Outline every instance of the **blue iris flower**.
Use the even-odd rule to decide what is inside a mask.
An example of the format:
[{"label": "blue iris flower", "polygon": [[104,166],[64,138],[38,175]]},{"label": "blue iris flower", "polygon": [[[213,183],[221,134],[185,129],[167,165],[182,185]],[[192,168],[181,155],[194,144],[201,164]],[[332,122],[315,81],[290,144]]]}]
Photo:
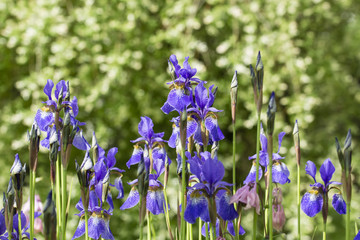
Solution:
[{"label": "blue iris flower", "polygon": [[[304,212],[304,213],[310,217],[313,217],[320,212],[323,208],[324,198],[328,198],[328,192],[332,189],[337,189],[340,193],[334,194],[332,204],[335,210],[340,214],[346,214],[346,204],[341,194],[340,189],[334,186],[330,187],[331,184],[340,185],[342,183],[334,181],[330,181],[335,171],[335,168],[330,159],[326,159],[323,163],[320,168],[320,174],[324,184],[316,181],[316,175],[317,169],[315,165],[312,161],[307,161],[306,167],[305,169],[307,174],[311,176],[314,179],[315,183],[310,185],[313,188],[306,193],[305,193],[301,201],[301,208]],[[325,211],[327,214],[327,209]]]},{"label": "blue iris flower", "polygon": [[[278,136],[278,149],[276,153],[273,153],[272,158],[273,162],[272,167],[272,182],[281,184],[290,183],[289,177],[290,173],[285,163],[279,160],[285,159],[279,153],[285,132],[280,132]],[[261,149],[259,153],[259,162],[261,166],[265,167],[265,171],[267,171],[267,167],[269,163],[269,159],[267,147],[267,138],[261,125],[260,141],[261,145]],[[256,167],[253,166],[250,171],[248,176],[244,183],[246,184],[251,181],[255,181],[255,177]],[[249,157],[249,160],[256,160],[256,154]],[[259,180],[262,174],[259,172]]]},{"label": "blue iris flower", "polygon": [[[216,157],[212,158],[210,152],[203,152],[200,159],[196,154],[193,158],[189,152],[186,153],[190,166],[190,170],[192,174],[194,174],[196,178],[192,178],[198,182],[188,190],[188,203],[186,207],[184,217],[187,222],[194,223],[199,216],[204,221],[209,222],[211,215],[215,216],[215,214],[219,215],[222,219],[230,221],[236,218],[238,215],[234,208],[233,204],[229,204],[230,197],[229,192],[226,186],[232,186],[229,183],[222,181],[225,171],[224,166]],[[209,212],[209,205],[210,199],[213,199],[216,205],[216,213]]]},{"label": "blue iris flower", "polygon": [[169,59],[175,69],[174,71],[176,79],[169,83],[171,89],[168,96],[167,100],[164,104],[161,109],[165,114],[167,114],[175,110],[180,113],[190,105],[191,101],[192,91],[191,84],[197,84],[202,81],[195,77],[194,77],[197,71],[196,68],[191,68],[188,62],[189,57],[186,57],[183,65],[183,69],[178,63],[178,61],[175,55],[171,55]]},{"label": "blue iris flower", "polygon": [[[26,218],[25,214],[21,211],[21,224],[22,228],[21,230],[22,234],[21,238],[19,235],[18,224],[19,223],[18,218],[18,214],[13,215],[13,226],[12,239],[19,240],[23,238],[27,238],[30,239],[30,235],[27,231],[30,227],[30,222],[27,226],[26,223]],[[6,230],[6,226],[4,214],[4,210],[3,208],[0,212],[0,240],[8,240],[8,233]],[[42,214],[39,212],[35,212],[34,216],[34,220]]]}]

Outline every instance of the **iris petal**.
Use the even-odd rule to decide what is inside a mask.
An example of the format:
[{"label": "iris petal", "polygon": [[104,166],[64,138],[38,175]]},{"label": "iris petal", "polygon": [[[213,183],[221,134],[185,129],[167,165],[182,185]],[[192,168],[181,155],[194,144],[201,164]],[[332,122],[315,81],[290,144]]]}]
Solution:
[{"label": "iris petal", "polygon": [[301,208],[305,214],[309,216],[309,217],[313,217],[318,213],[321,211],[323,204],[323,199],[322,195],[315,190],[311,190],[310,192],[305,193],[301,201]]},{"label": "iris petal", "polygon": [[128,198],[126,200],[120,208],[122,210],[128,209],[133,207],[137,205],[140,199],[138,191],[134,188],[130,191]]},{"label": "iris petal", "polygon": [[345,201],[342,196],[341,194],[334,194],[332,204],[335,210],[340,214],[346,214],[346,206],[347,208]]},{"label": "iris petal", "polygon": [[322,179],[323,179],[325,186],[329,183],[331,179],[334,172],[335,172],[335,168],[330,159],[329,158],[324,161],[325,162],[321,165],[320,170],[320,174]]},{"label": "iris petal", "polygon": [[200,195],[196,193],[191,196],[186,207],[184,215],[185,220],[190,223],[193,224],[195,223],[197,218],[199,217],[204,221],[210,222],[210,218],[208,208],[208,202],[206,198],[202,195]]}]

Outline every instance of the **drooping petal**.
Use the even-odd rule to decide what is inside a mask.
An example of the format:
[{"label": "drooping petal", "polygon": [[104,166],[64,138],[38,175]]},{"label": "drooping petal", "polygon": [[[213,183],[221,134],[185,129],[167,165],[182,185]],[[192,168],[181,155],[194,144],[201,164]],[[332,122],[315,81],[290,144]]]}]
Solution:
[{"label": "drooping petal", "polygon": [[272,168],[272,181],[275,183],[283,184],[288,183],[290,183],[290,179],[288,178],[290,174],[290,173],[285,163],[276,161],[273,165]]},{"label": "drooping petal", "polygon": [[305,214],[309,216],[309,217],[313,217],[318,213],[321,211],[323,204],[323,198],[321,194],[316,190],[311,190],[308,192],[306,192],[302,198],[301,203],[301,208]]},{"label": "drooping petal", "polygon": [[324,181],[324,185],[327,186],[331,179],[334,172],[335,172],[335,168],[330,159],[329,158],[324,161],[325,162],[321,165],[320,169],[320,173],[321,177],[323,180]]},{"label": "drooping petal", "polygon": [[[233,236],[235,236],[235,232],[234,227],[232,221],[229,221],[228,224],[227,229],[229,233]],[[245,233],[245,231],[241,225],[240,224],[239,235],[244,235]]]},{"label": "drooping petal", "polygon": [[176,142],[179,137],[180,132],[180,128],[175,124],[177,123],[173,123],[172,129],[172,133],[168,141],[168,143],[169,147],[174,148],[176,147]]},{"label": "drooping petal", "polygon": [[307,174],[311,176],[314,180],[316,183],[316,173],[317,169],[315,165],[312,161],[307,161],[305,169],[306,173]]},{"label": "drooping petal", "polygon": [[120,208],[122,210],[128,209],[133,207],[137,205],[138,204],[140,199],[138,191],[134,188],[132,188],[127,199],[126,200]]},{"label": "drooping petal", "polygon": [[342,196],[341,194],[334,194],[333,197],[332,204],[335,210],[340,214],[346,214],[346,206],[347,208],[345,201]]},{"label": "drooping petal", "polygon": [[54,114],[47,106],[44,107],[38,110],[35,116],[35,120],[39,127],[41,131],[46,131],[49,125],[53,124],[55,119],[54,118]]},{"label": "drooping petal", "polygon": [[222,194],[220,191],[216,199],[216,206],[218,215],[224,220],[227,221],[231,221],[238,217],[238,213],[236,211],[234,207],[234,205],[229,203],[230,199],[230,194],[226,191],[222,191]]},{"label": "drooping petal", "polygon": [[217,118],[213,115],[209,115],[211,116],[206,117],[205,122],[205,126],[207,130],[208,130],[211,137],[213,141],[219,141],[225,138],[218,125],[218,123]]},{"label": "drooping petal", "polygon": [[192,192],[194,193],[191,193],[185,210],[184,217],[185,220],[190,223],[193,224],[195,223],[197,218],[199,217],[204,221],[209,222],[210,218],[208,208],[208,202],[206,198],[204,196],[197,192]]},{"label": "drooping petal", "polygon": [[184,89],[179,88],[179,89],[174,88],[176,89],[172,89],[169,93],[167,101],[173,108],[179,112],[182,112],[191,102],[190,96],[185,94],[185,93]]},{"label": "drooping petal", "polygon": [[99,239],[103,232],[104,233],[106,230],[106,224],[104,219],[99,215],[92,214],[89,219],[88,222],[88,233],[89,237],[95,239]]},{"label": "drooping petal", "polygon": [[90,145],[84,137],[81,128],[81,130],[76,133],[73,140],[73,146],[80,150],[86,151],[90,150],[91,146]]},{"label": "drooping petal", "polygon": [[134,144],[134,149],[131,157],[127,163],[126,164],[127,167],[130,168],[130,166],[135,164],[139,163],[143,155],[143,150],[140,146],[136,144],[135,146]]},{"label": "drooping petal", "polygon": [[169,114],[171,112],[175,110],[175,108],[171,106],[168,102],[167,100],[161,108],[161,109],[165,114]]},{"label": "drooping petal", "polygon": [[164,211],[165,201],[163,192],[161,188],[156,187],[153,189],[149,188],[146,198],[146,207],[152,214],[157,215],[163,213],[164,213]]},{"label": "drooping petal", "polygon": [[[251,182],[255,182],[256,178],[256,163],[254,162],[247,177],[246,178],[243,183],[246,184]],[[258,176],[258,180],[260,180],[262,178],[263,172],[261,167],[259,166]]]},{"label": "drooping petal", "polygon": [[105,230],[101,235],[102,239],[107,239],[114,240],[114,237],[110,229],[109,223],[109,219],[107,218],[104,219],[105,225]]},{"label": "drooping petal", "polygon": [[194,135],[198,128],[198,124],[196,120],[192,117],[188,117],[187,122],[187,138],[188,138]]},{"label": "drooping petal", "polygon": [[85,234],[85,221],[84,219],[80,219],[78,226],[72,238],[72,240],[80,237]]}]

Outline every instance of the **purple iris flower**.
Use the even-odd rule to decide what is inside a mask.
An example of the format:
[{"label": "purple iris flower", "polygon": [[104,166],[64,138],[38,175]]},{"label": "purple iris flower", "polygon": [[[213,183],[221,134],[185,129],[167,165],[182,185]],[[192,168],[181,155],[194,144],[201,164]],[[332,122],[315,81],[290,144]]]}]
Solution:
[{"label": "purple iris flower", "polygon": [[212,107],[215,99],[214,89],[214,85],[210,86],[209,89],[205,88],[203,81],[196,86],[195,91],[195,101],[192,105],[194,106],[187,111],[192,114],[198,121],[197,130],[194,137],[195,141],[201,144],[206,144],[202,142],[207,140],[202,138],[201,129],[203,124],[209,134],[212,141],[215,142],[224,139],[224,136],[219,127],[216,113],[222,111]]},{"label": "purple iris flower", "polygon": [[[282,141],[285,134],[285,132],[280,132],[278,136],[278,151],[272,155],[273,162],[272,167],[272,180],[274,183],[278,183],[282,184],[289,183],[290,181],[289,177],[290,173],[285,163],[279,161],[285,158],[279,155],[279,153]],[[259,153],[259,162],[261,166],[265,167],[265,171],[267,171],[267,167],[269,163],[269,159],[267,149],[267,137],[266,137],[263,129],[261,125],[261,132],[260,137],[261,149]],[[255,181],[255,175],[251,175],[251,179],[248,179],[248,182],[253,181]],[[253,160],[256,159],[256,154],[252,155],[254,156],[249,157],[249,160]],[[249,176],[247,177],[249,177],[252,172],[251,171],[254,169],[251,169]]]},{"label": "purple iris flower", "polygon": [[[164,209],[165,201],[163,190],[163,186],[159,180],[157,178],[160,176],[156,174],[150,174],[149,179],[149,187],[146,196],[146,207],[152,214],[157,215],[164,213]],[[137,205],[138,204],[140,200],[140,196],[138,191],[135,186],[137,185],[138,181],[137,179],[133,181],[128,183],[128,184],[132,186],[131,190],[126,200],[120,208],[122,210],[128,209],[133,207]],[[168,208],[169,210],[169,205]]]},{"label": "purple iris flower", "polygon": [[197,71],[196,68],[191,68],[188,62],[189,57],[186,57],[183,65],[183,69],[178,63],[178,61],[175,55],[170,55],[170,61],[173,65],[175,69],[174,71],[176,79],[170,83],[170,91],[167,100],[161,109],[165,114],[167,114],[175,110],[179,112],[179,113],[185,110],[187,106],[191,103],[192,90],[191,85],[192,83],[198,84],[201,80],[194,77]]},{"label": "purple iris flower", "polygon": [[[110,217],[112,214],[112,209],[108,210],[101,208],[98,204],[99,201],[94,191],[90,191],[89,196],[89,202],[88,213],[89,211],[88,227],[89,231],[88,232],[89,237],[95,239],[99,239],[100,237],[104,239],[109,239],[113,240],[114,238],[110,229],[109,225]],[[77,214],[81,219],[78,226],[72,238],[75,239],[80,237],[85,234],[85,220],[84,216],[85,212],[81,198],[75,207],[81,212]]]},{"label": "purple iris flower", "polygon": [[[143,156],[145,163],[145,167],[156,170],[157,174],[160,175],[164,171],[165,163],[168,161],[169,166],[171,164],[171,160],[167,156],[164,145],[166,141],[162,139],[164,135],[164,132],[158,133],[154,133],[153,129],[154,125],[150,117],[144,116],[146,117],[141,117],[141,120],[138,126],[138,132],[142,136],[130,142],[135,143],[133,152],[131,157],[126,164],[129,169],[131,165],[139,163]],[[140,144],[144,144],[144,148],[141,147]]]},{"label": "purple iris flower", "polygon": [[[76,119],[79,111],[77,100],[78,99],[74,96],[72,101],[65,101],[66,96],[68,91],[69,91],[68,86],[64,80],[62,80],[56,84],[54,95],[55,95],[54,100],[52,96],[52,92],[54,85],[53,80],[48,79],[46,84],[44,88],[44,93],[48,96],[48,100],[43,103],[47,104],[36,112],[35,119],[41,131],[47,132],[47,137],[40,142],[43,147],[49,148],[49,141],[53,131],[52,128],[55,129],[54,125],[55,123],[55,112],[59,111],[64,107],[66,112],[70,112],[70,124],[76,128],[76,133],[72,142],[72,145],[81,150],[90,150],[90,144],[86,140],[83,135],[82,130],[78,127],[86,124],[81,122]],[[64,121],[60,118],[58,118],[60,122]],[[60,134],[57,135],[60,136]]]},{"label": "purple iris flower", "polygon": [[[30,234],[26,231],[30,228],[30,224],[26,225],[27,220],[25,215],[22,211],[21,214],[21,223],[22,229],[21,228],[22,235],[20,238],[19,234],[18,225],[18,214],[13,215],[13,226],[12,239],[19,240],[23,238],[26,238],[30,239]],[[4,214],[4,210],[3,208],[0,212],[0,240],[8,240],[8,233],[6,230],[6,226]],[[42,214],[39,212],[35,212],[34,216],[34,220]]]},{"label": "purple iris flower", "polygon": [[[336,189],[340,191],[340,189],[334,186],[330,187],[331,184],[341,185],[341,182],[331,181],[335,168],[330,159],[326,159],[323,163],[320,168],[320,174],[323,181],[323,184],[316,181],[316,175],[317,169],[315,165],[312,161],[307,161],[306,167],[305,169],[307,174],[311,176],[314,179],[315,183],[310,185],[313,188],[306,193],[305,193],[301,201],[301,208],[304,212],[304,213],[310,217],[313,217],[323,209],[324,198],[328,198],[328,193],[330,189]],[[336,211],[340,214],[346,214],[346,204],[344,200],[340,194],[335,194],[333,198],[333,206]],[[327,214],[327,206],[326,207],[325,211]]]},{"label": "purple iris flower", "polygon": [[[173,124],[172,129],[173,127],[172,134],[169,139],[168,142],[169,147],[174,148],[176,148],[178,140],[179,142],[180,140],[180,125],[179,127],[180,121],[180,117],[175,117],[170,121],[174,123]],[[188,116],[187,121],[187,139],[192,136],[196,133],[198,128],[198,124],[196,120],[193,116]],[[184,147],[187,147],[187,143],[186,146]]]},{"label": "purple iris flower", "polygon": [[236,218],[238,215],[230,201],[230,196],[227,190],[226,186],[232,186],[229,183],[222,181],[225,172],[223,164],[215,158],[211,158],[211,154],[208,152],[201,153],[201,159],[196,154],[193,158],[187,151],[188,162],[190,165],[190,170],[192,174],[194,174],[197,179],[198,183],[191,187],[188,193],[188,203],[186,207],[184,217],[187,222],[194,223],[199,216],[204,221],[210,221],[209,202],[211,198],[215,200],[217,213],[222,219],[230,221]]}]

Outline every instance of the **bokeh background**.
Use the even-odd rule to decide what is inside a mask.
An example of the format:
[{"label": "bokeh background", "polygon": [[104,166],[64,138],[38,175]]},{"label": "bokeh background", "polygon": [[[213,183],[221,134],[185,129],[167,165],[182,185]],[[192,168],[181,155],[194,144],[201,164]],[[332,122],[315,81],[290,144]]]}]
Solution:
[{"label": "bokeh background", "polygon": [[[79,1],[63,0],[2,0],[0,7],[0,190],[5,191],[15,153],[19,153],[21,161],[28,162],[28,154],[26,132],[31,126],[36,112],[46,98],[42,91],[47,79],[57,82],[62,79],[70,81],[71,91],[79,100],[79,120],[88,123],[85,127],[85,136],[90,142],[92,131],[96,132],[99,144],[105,149],[118,146],[117,166],[128,171],[123,176],[124,183],[135,178],[136,169],[126,169],[125,163],[130,157],[133,148],[129,140],[137,138],[137,125],[142,115],[152,117],[157,132],[164,131],[167,139],[171,134],[171,116],[164,115],[160,109],[168,94],[166,82],[170,80],[166,70],[168,56],[176,54],[180,62],[189,55],[191,66],[197,68],[199,78],[217,86],[218,92],[214,107],[225,110],[220,115],[219,122],[226,139],[221,142],[219,157],[226,167],[226,179],[231,183],[231,146],[232,136],[229,89],[233,71],[238,70],[239,90],[237,132],[237,160],[238,184],[244,180],[251,165],[247,157],[255,153],[256,118],[248,67],[250,63],[255,63],[257,52],[261,50],[265,68],[263,121],[265,118],[266,105],[271,91],[275,91],[278,108],[275,132],[287,132],[280,151],[291,171],[291,183],[283,187],[287,220],[282,238],[295,239],[296,224],[296,179],[292,129],[295,119],[299,120],[302,152],[302,170],[307,160],[312,159],[319,167],[326,158],[331,158],[337,169],[335,179],[340,179],[340,166],[336,156],[334,138],[338,137],[343,145],[348,128],[352,128],[353,140],[353,198],[352,218],[356,224],[360,215],[359,179],[360,101],[360,0],[304,0],[300,1],[286,0],[208,0],[184,0],[180,1],[146,0],[119,1],[115,0],[83,0]],[[115,211],[111,221],[111,228],[116,239],[136,239],[138,232],[137,224],[138,208],[122,211],[118,209],[124,200],[115,200]],[[46,149],[40,149],[37,192],[44,201],[49,189],[49,161]],[[312,219],[302,213],[302,233],[304,239],[321,239],[322,219],[320,214]],[[68,237],[72,236],[78,222],[74,208],[79,196],[78,185],[73,166],[70,162],[69,182],[73,181]],[[328,239],[342,239],[344,235],[344,217],[338,216],[330,206],[328,224]],[[172,204],[171,215],[175,221],[177,181],[173,164],[169,193]],[[159,240],[166,237],[164,216],[160,215],[154,218]],[[253,211],[244,214],[244,226],[249,238],[252,231],[250,223]],[[311,179],[302,171],[302,193],[308,190]],[[82,160],[84,152],[72,150],[72,159]],[[174,161],[174,150],[168,149]]]}]

